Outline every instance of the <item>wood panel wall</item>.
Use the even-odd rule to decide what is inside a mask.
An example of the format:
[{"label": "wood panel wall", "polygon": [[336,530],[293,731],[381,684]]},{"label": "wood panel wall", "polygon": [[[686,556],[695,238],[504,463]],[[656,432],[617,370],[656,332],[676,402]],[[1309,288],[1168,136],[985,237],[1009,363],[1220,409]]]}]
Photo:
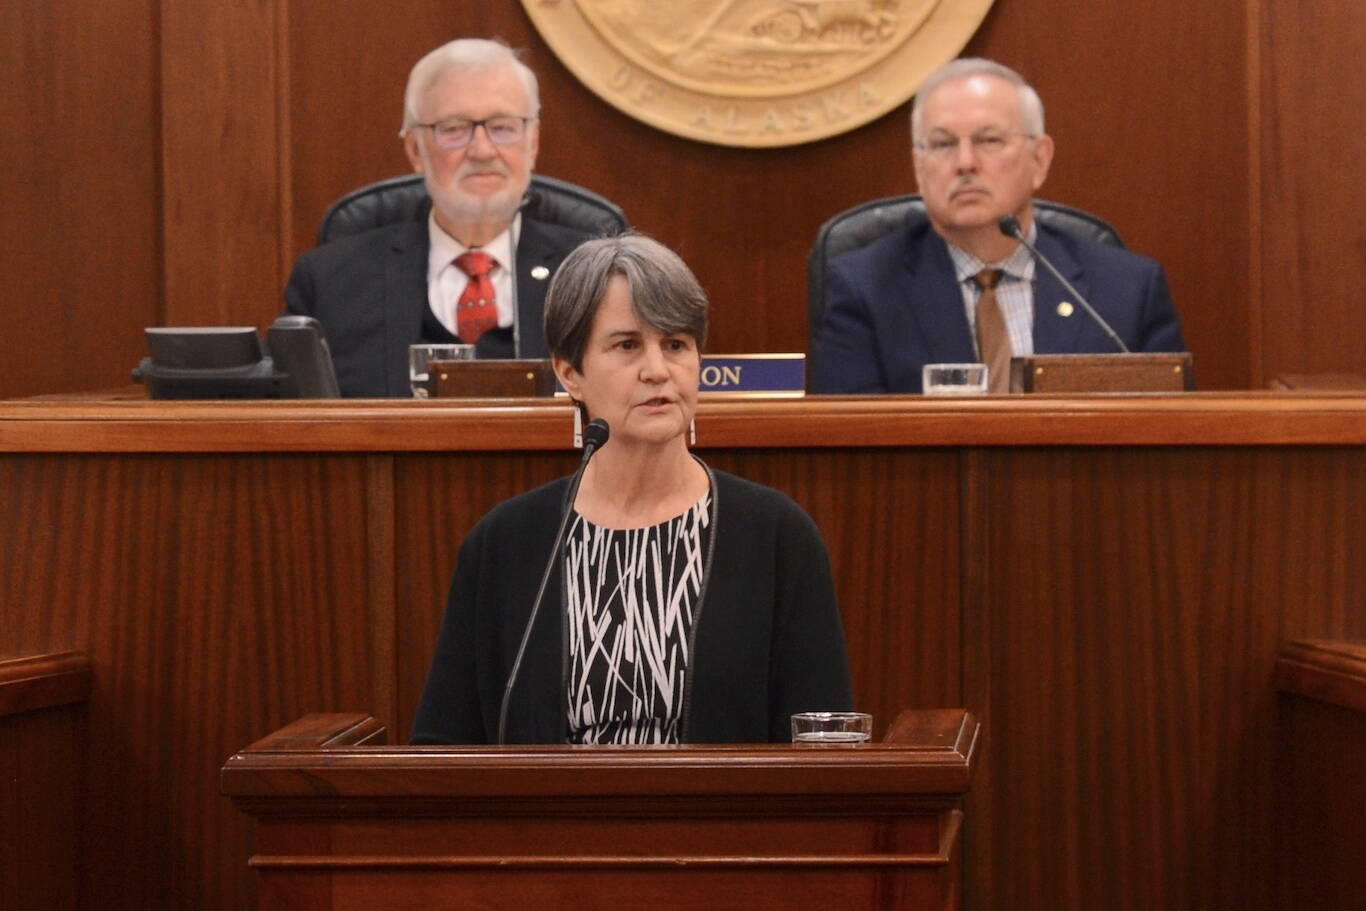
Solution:
[{"label": "wood panel wall", "polygon": [[[1261,397],[951,403],[915,400],[708,403],[702,416],[702,454],[710,463],[788,492],[810,512],[829,544],[859,702],[884,725],[900,708],[966,706],[985,722],[965,841],[967,907],[980,909],[1275,908],[1276,723],[1273,664],[1285,638],[1366,636],[1366,404],[1351,398]],[[460,539],[493,503],[572,469],[564,406],[495,409],[393,402],[376,405],[13,405],[0,409],[0,592],[0,656],[75,649],[88,653],[95,686],[89,702],[78,893],[130,910],[245,908],[252,902],[247,823],[218,792],[218,771],[231,753],[306,713],[355,709],[384,719],[400,741],[411,725]]]},{"label": "wood panel wall", "polygon": [[161,320],[162,276],[157,84],[156,3],[152,0],[52,3],[41,0],[8,0],[0,5],[0,259],[0,396],[103,387],[124,382],[142,349],[142,326]]},{"label": "wood panel wall", "polygon": [[[0,397],[118,385],[143,352],[140,330],[146,323],[269,323],[293,257],[309,246],[325,205],[356,185],[406,170],[398,139],[401,87],[411,62],[441,41],[460,35],[498,35],[526,50],[542,81],[545,110],[541,171],[586,184],[623,203],[636,225],[681,250],[714,298],[714,350],[804,350],[805,254],[820,222],[850,204],[912,189],[904,107],[850,134],[795,148],[758,151],[729,149],[673,138],[622,115],[579,84],[536,35],[518,1],[409,0],[398,8],[356,0],[270,0],[228,8],[150,0],[67,5],[17,0],[1,10],[4,123],[0,144],[10,177],[0,185],[0,256],[10,282],[0,301]],[[1355,279],[1366,266],[1366,222],[1359,212],[1366,176],[1355,164],[1366,151],[1366,134],[1351,127],[1366,84],[1366,7],[1352,0],[1307,5],[1238,0],[1194,4],[1160,0],[1139,10],[1119,0],[1076,5],[1056,0],[1000,0],[965,50],[1015,65],[1040,87],[1060,152],[1044,195],[1099,212],[1114,222],[1132,247],[1165,263],[1205,388],[1256,387],[1280,372],[1366,372],[1366,312]]]},{"label": "wood panel wall", "polygon": [[[1353,580],[1343,561],[1366,557],[1366,546],[1337,539],[1366,519],[1362,497],[1336,497],[1330,489],[1351,476],[1363,484],[1358,452],[1338,448],[1193,449],[988,451],[979,457],[981,509],[968,513],[987,568],[981,598],[965,604],[966,621],[979,635],[964,638],[964,661],[981,691],[965,693],[965,703],[984,713],[984,762],[969,803],[971,908],[1274,908],[1267,872],[1274,869],[1277,717],[1270,684],[1280,643],[1314,628],[1362,628],[1366,588]],[[1326,560],[1306,560],[1307,549],[1320,549]]]},{"label": "wood panel wall", "polygon": [[1366,170],[1361,167],[1366,145],[1360,114],[1366,104],[1366,7],[1354,0],[1325,0],[1309,4],[1266,2],[1258,38],[1262,73],[1256,101],[1260,107],[1261,153],[1258,177],[1264,206],[1256,216],[1262,228],[1252,255],[1259,259],[1263,285],[1257,354],[1265,371],[1343,371],[1366,374],[1366,295],[1359,278],[1366,270]]}]

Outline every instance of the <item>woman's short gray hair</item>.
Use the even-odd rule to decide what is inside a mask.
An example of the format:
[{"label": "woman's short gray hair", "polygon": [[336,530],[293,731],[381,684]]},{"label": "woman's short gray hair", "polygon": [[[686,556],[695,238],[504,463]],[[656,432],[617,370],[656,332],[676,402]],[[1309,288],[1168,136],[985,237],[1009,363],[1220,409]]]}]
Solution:
[{"label": "woman's short gray hair", "polygon": [[529,117],[538,118],[540,107],[538,82],[534,72],[520,59],[518,53],[499,40],[465,38],[451,41],[429,52],[412,67],[405,90],[403,128],[405,134],[421,121],[420,108],[423,94],[448,70],[459,70],[469,74],[484,73],[502,66],[511,65],[525,86],[530,104]]},{"label": "woman's short gray hair", "polygon": [[644,234],[629,233],[586,241],[569,254],[556,272],[547,293],[544,316],[545,337],[551,356],[570,362],[576,371],[580,371],[592,324],[612,276],[624,276],[630,289],[633,311],[640,321],[664,334],[688,334],[694,338],[700,351],[706,344],[708,299],[693,273],[674,251]]}]

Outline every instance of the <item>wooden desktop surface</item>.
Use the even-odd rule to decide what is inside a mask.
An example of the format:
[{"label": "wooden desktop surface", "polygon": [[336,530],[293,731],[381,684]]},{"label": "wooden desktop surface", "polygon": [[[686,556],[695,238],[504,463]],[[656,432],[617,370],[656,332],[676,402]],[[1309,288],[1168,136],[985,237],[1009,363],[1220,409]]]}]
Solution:
[{"label": "wooden desktop surface", "polygon": [[[825,536],[837,578],[859,707],[876,714],[877,737],[898,708],[965,706],[984,724],[965,837],[966,908],[1276,907],[1274,658],[1284,639],[1366,637],[1366,396],[1201,393],[1192,395],[940,400],[896,397],[704,402],[698,420],[698,453],[711,464],[786,491],[810,512]],[[496,502],[573,470],[567,404],[529,400],[512,402],[193,403],[42,401],[0,402],[0,583],[0,657],[78,649],[89,655],[95,683],[89,705],[81,894],[127,908],[236,908],[250,905],[247,823],[218,792],[217,771],[232,752],[308,712],[367,712],[406,732],[424,677],[459,539]]]}]

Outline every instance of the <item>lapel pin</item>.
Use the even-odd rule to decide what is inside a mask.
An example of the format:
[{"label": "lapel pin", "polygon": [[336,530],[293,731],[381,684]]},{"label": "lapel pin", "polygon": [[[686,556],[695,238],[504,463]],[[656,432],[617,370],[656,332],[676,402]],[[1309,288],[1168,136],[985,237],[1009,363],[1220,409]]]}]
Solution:
[{"label": "lapel pin", "polygon": [[1074,306],[1069,302],[1065,301],[1058,304],[1056,311],[1059,316],[1065,318],[1070,317],[1074,311]]},{"label": "lapel pin", "polygon": [[531,269],[530,274],[533,279],[540,280],[544,280],[550,276],[550,270],[541,264]]}]

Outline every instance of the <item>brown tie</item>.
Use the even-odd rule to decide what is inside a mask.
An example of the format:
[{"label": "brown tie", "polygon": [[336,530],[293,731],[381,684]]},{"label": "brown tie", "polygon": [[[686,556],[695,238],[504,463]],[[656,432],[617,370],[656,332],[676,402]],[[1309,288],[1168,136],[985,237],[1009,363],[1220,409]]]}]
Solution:
[{"label": "brown tie", "polygon": [[482,251],[469,251],[456,258],[454,264],[469,276],[469,280],[457,303],[456,314],[459,339],[464,343],[473,345],[484,332],[497,326],[498,320],[494,288],[489,274],[497,261]]},{"label": "brown tie", "polygon": [[1008,394],[1010,386],[1010,365],[1012,350],[1005,320],[997,301],[996,288],[1004,272],[998,269],[984,269],[971,279],[981,289],[976,308],[976,326],[979,356],[988,367],[988,391],[992,394]]}]

